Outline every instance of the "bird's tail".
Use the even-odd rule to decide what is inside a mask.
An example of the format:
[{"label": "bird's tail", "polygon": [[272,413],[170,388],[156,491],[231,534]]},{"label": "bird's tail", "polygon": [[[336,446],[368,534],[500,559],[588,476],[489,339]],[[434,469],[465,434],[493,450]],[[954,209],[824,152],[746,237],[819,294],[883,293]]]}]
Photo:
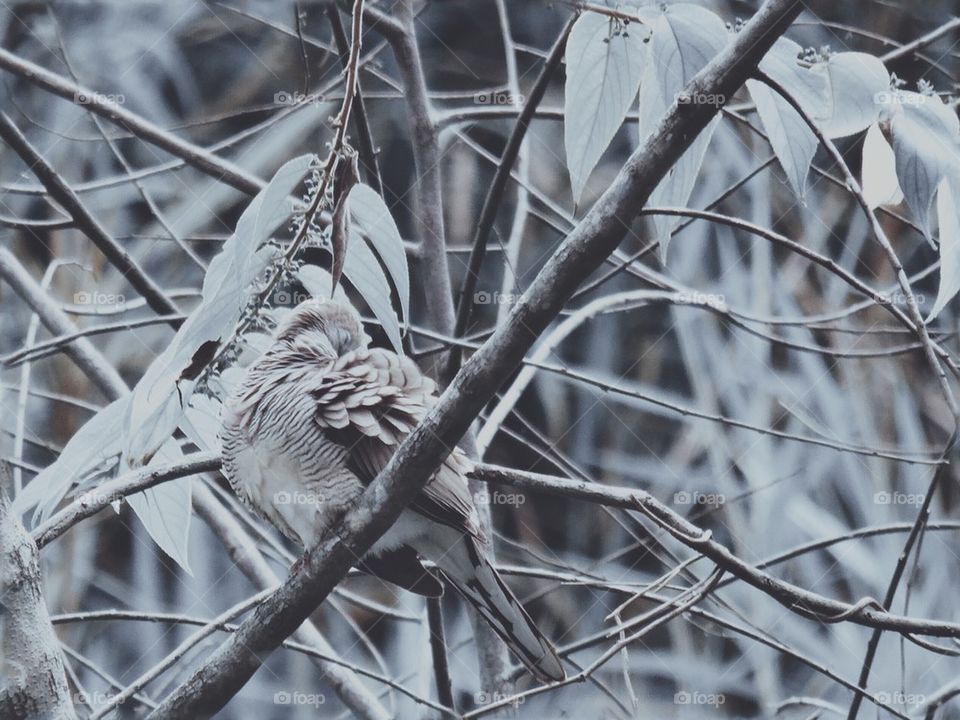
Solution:
[{"label": "bird's tail", "polygon": [[[508,647],[536,678],[543,682],[560,681],[565,679],[565,673],[556,651],[548,639],[544,637],[515,596],[489,561],[484,550],[473,536],[444,528],[444,534],[434,533],[424,548],[417,548],[424,556],[433,561],[444,576],[492,627]],[[439,540],[450,540],[449,545]]]}]

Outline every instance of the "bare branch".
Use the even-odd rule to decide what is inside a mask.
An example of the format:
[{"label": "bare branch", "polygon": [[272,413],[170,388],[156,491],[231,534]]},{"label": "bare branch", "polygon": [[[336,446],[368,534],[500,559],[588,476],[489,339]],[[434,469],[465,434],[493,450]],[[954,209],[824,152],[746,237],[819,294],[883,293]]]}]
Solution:
[{"label": "bare branch", "polygon": [[72,82],[38,65],[18,57],[4,48],[0,48],[0,68],[65,99],[78,104],[122,127],[138,137],[183,160],[193,167],[249,195],[255,194],[265,186],[264,182],[233,164],[214,155],[205,149],[183,140],[158,127],[149,121],[96,92]]}]

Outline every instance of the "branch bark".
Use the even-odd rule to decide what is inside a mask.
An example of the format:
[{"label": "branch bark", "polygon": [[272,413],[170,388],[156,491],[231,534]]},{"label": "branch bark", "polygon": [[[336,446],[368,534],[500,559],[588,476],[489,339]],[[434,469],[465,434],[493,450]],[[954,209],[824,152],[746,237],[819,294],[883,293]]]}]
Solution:
[{"label": "branch bark", "polygon": [[11,511],[6,490],[9,466],[4,462],[0,466],[0,716],[6,720],[29,720],[35,718],[50,718],[54,720],[70,720],[76,718],[66,678],[59,642],[54,632],[43,597],[37,547],[15,514]]},{"label": "branch bark", "polygon": [[[208,717],[217,711],[246,683],[270,652],[304,620],[411,501],[466,432],[483,407],[521,361],[537,337],[557,315],[585,276],[597,268],[622,240],[626,228],[646,202],[651,192],[718,110],[706,104],[681,104],[674,103],[649,139],[633,153],[613,183],[563,243],[513,309],[505,324],[471,357],[422,423],[410,434],[335,533],[330,533],[287,580],[190,678],[167,697],[151,718]],[[803,7],[799,0],[768,0],[741,32],[686,88],[686,94],[732,97]]]}]

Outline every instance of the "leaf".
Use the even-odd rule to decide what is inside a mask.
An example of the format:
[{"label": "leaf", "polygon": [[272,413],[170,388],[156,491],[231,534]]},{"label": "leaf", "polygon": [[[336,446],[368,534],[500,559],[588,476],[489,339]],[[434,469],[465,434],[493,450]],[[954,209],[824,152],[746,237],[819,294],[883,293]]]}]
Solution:
[{"label": "leaf", "polygon": [[958,123],[956,115],[936,96],[901,91],[890,94],[892,101],[888,110],[897,177],[907,203],[926,237],[930,239],[929,210],[935,193],[942,179],[950,172],[956,172],[960,164],[958,152]]},{"label": "leaf", "polygon": [[202,450],[219,450],[221,445],[219,434],[221,424],[220,419],[222,405],[220,401],[208,395],[202,394],[194,394],[185,412],[181,425],[187,437]]},{"label": "leaf", "polygon": [[[405,249],[402,238],[388,207],[378,193],[368,185],[359,182],[351,190],[348,197],[350,216],[354,225],[350,229],[351,233],[356,229],[366,236],[388,272],[398,292],[402,315],[405,321],[409,320],[409,273]],[[396,325],[395,313],[391,310],[392,321]],[[350,255],[349,249],[346,258],[349,263]],[[369,305],[369,299],[364,296]]]},{"label": "leaf", "polygon": [[871,210],[883,205],[896,205],[904,199],[897,178],[894,152],[876,123],[869,127],[865,136],[862,152],[862,162],[861,183],[864,196]]},{"label": "leaf", "polygon": [[[126,501],[138,517],[151,537],[161,549],[182,567],[188,574],[192,575],[188,560],[188,543],[190,522],[192,515],[192,478],[185,477],[163,483],[147,490],[127,496]],[[164,464],[181,459],[183,455],[175,441],[171,440],[156,453],[154,460],[155,464]]]},{"label": "leaf", "polygon": [[70,489],[109,460],[120,456],[125,436],[129,397],[117,400],[104,407],[75,432],[54,462],[38,474],[14,499],[13,508],[18,515],[37,505],[37,515],[42,521],[49,516]]},{"label": "leaf", "polygon": [[926,322],[931,322],[960,290],[960,216],[958,216],[958,189],[956,177],[943,178],[938,187],[937,198],[937,211],[939,226],[939,241],[941,261],[940,266],[940,281],[937,298]]},{"label": "leaf", "polygon": [[791,39],[780,37],[759,63],[759,69],[778,84],[785,88],[810,117],[816,119],[830,114],[830,97],[826,74],[822,72],[814,72],[800,63],[799,56],[802,52],[802,47]]},{"label": "leaf", "polygon": [[634,25],[625,26],[618,32],[613,32],[617,22],[597,13],[585,12],[578,18],[570,32],[565,51],[566,77],[564,93],[564,143],[574,202],[579,203],[589,176],[621,125],[636,95],[641,80],[647,30]]},{"label": "leaf", "polygon": [[[717,115],[692,143],[662,181],[658,185],[651,194],[649,202],[650,206],[683,207],[687,205],[711,139],[721,118]],[[653,221],[656,234],[660,241],[659,249],[662,262],[666,263],[667,252],[671,235],[681,219],[671,215],[654,215]]]},{"label": "leaf", "polygon": [[236,231],[224,244],[221,251],[210,263],[203,285],[201,303],[180,328],[170,345],[151,365],[133,390],[127,427],[133,428],[126,447],[127,460],[133,466],[145,464],[176,429],[194,386],[197,352],[209,352],[210,344],[223,342],[234,329],[249,298],[251,286],[267,266],[274,252],[273,248],[258,248],[292,213],[290,196],[314,161],[314,155],[304,155],[289,161],[280,168],[267,186],[251,202],[238,221]]},{"label": "leaf", "polygon": [[[649,136],[667,110],[680,97],[683,87],[726,45],[728,38],[725,24],[717,15],[697,5],[677,4],[664,7],[661,11],[645,11],[652,28],[649,55],[641,85],[639,135],[641,142]],[[682,98],[686,102],[697,102],[698,98]]]},{"label": "leaf", "polygon": [[375,256],[367,244],[362,239],[358,238],[348,244],[344,267],[345,278],[359,293],[381,324],[397,353],[403,353],[399,324],[391,302],[391,294],[390,287]]},{"label": "leaf", "polygon": [[822,74],[825,78],[828,95],[828,107],[826,112],[816,117],[818,124],[829,138],[847,137],[861,131],[877,121],[880,110],[877,99],[883,97],[890,87],[890,77],[882,61],[873,55],[857,52],[845,52],[832,55],[827,61],[813,66],[812,72]]},{"label": "leaf", "polygon": [[[640,141],[644,142],[673,102],[711,102],[719,105],[722,98],[681,97],[682,89],[726,44],[728,37],[725,24],[713,13],[697,5],[679,4],[667,6],[663,11],[646,12],[654,32],[649,46],[650,59],[646,66],[640,90]],[[652,206],[665,205],[676,207],[686,206],[698,175],[707,148],[718,123],[719,115],[704,129],[651,194],[648,204]],[[673,216],[655,216],[653,222],[660,244],[661,256],[665,261],[670,235],[681,219]]]},{"label": "leaf", "polygon": [[768,140],[790,183],[794,190],[801,198],[805,196],[806,184],[810,166],[817,149],[818,143],[816,136],[798,112],[779,93],[758,80],[747,80],[746,84],[753,100]]}]

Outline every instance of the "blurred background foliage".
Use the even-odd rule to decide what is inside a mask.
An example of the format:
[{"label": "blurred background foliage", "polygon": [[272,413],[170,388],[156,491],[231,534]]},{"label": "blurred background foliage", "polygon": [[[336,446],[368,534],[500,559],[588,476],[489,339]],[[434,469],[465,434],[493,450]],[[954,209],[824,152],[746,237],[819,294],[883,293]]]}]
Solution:
[{"label": "blurred background foliage", "polygon": [[[910,341],[876,305],[850,312],[854,300],[839,279],[765,241],[719,225],[693,221],[674,237],[666,267],[651,253],[581,297],[573,307],[613,292],[658,287],[715,298],[752,317],[776,321],[749,325],[788,342],[829,348],[830,352],[803,352],[746,332],[701,307],[657,304],[591,317],[547,356],[567,373],[538,372],[485,451],[489,462],[646,489],[704,527],[745,560],[756,564],[807,542],[912,520],[917,506],[898,495],[924,493],[933,468],[849,452],[684,414],[685,409],[831,443],[935,455],[950,432],[950,417],[920,352],[884,353]],[[2,47],[121,102],[124,107],[266,179],[286,160],[304,152],[324,153],[339,95],[339,68],[323,3],[304,1],[301,46],[291,4],[168,2],[13,2],[0,9]],[[762,716],[809,717],[810,707],[787,702],[805,696],[847,709],[851,694],[801,657],[855,682],[870,632],[860,626],[807,621],[751,588],[733,582],[700,607],[735,627],[695,613],[662,625],[584,683],[526,700],[521,716],[627,717],[632,713],[625,673],[646,717]],[[15,75],[1,73],[0,104],[108,229],[186,311],[196,302],[205,266],[231,230],[248,197]],[[512,122],[505,53],[514,51],[521,95],[572,11],[564,2],[508,2],[504,18],[491,0],[424,2],[416,27],[428,84],[441,127],[447,245],[454,288],[459,287],[477,217]],[[500,562],[518,569],[511,581],[546,632],[583,665],[600,651],[588,641],[607,627],[606,615],[687,553],[635,515],[528,494],[521,503],[492,506]],[[255,591],[202,521],[191,526],[192,577],[161,555],[127,508],[83,523],[43,552],[46,599],[53,614],[113,608],[211,618]],[[524,288],[586,207],[603,191],[638,140],[629,121],[604,156],[575,213],[563,160],[562,71],[551,84],[518,169],[528,189],[506,193],[478,286],[493,302],[477,306],[469,336],[486,333],[510,307],[500,300]],[[3,218],[53,219],[63,217],[13,152],[0,149],[0,239],[81,327],[151,316],[127,283],[76,229],[12,228]],[[882,289],[894,289],[894,274],[849,195],[815,171],[805,201],[798,201],[773,162],[715,208],[787,235]],[[318,625],[344,659],[393,677],[425,696],[433,693],[423,609],[418,598],[354,577],[315,614]],[[63,355],[2,371],[0,446],[29,482],[105,399]],[[955,2],[813,2],[788,35],[805,46],[883,53],[935,29],[957,10]],[[413,238],[417,210],[408,118],[391,52],[373,30],[365,35],[363,90],[389,206],[405,238]],[[160,622],[73,622],[58,627],[71,667],[89,691],[125,685],[191,634],[190,627]],[[905,536],[902,529],[803,553],[772,570],[791,583],[846,601],[883,596]],[[281,649],[221,714],[224,718],[347,716],[335,695],[306,658]],[[885,634],[869,687],[904,712],[956,680],[958,663]],[[894,609],[923,617],[957,618],[957,526],[932,527]],[[744,123],[724,119],[712,142],[689,206],[703,209],[772,156],[747,108]],[[173,334],[169,326],[151,325],[92,337],[132,386]],[[960,67],[953,32],[888,66],[911,90],[922,78],[949,95]],[[882,218],[894,245],[928,310],[936,294],[936,250],[905,222]],[[462,606],[451,596],[446,601],[453,681],[462,709],[476,705],[476,659]],[[9,286],[0,284],[0,355],[47,336]],[[366,681],[401,718],[422,710],[389,687]],[[953,481],[933,503],[934,523],[951,520],[958,501]],[[324,693],[323,707],[276,705],[275,692]],[[413,323],[433,299],[413,260]],[[757,2],[707,3],[728,22],[751,16]],[[155,699],[184,678],[190,663],[182,663],[143,692]],[[643,247],[650,232],[641,218],[620,248],[621,261]],[[724,695],[718,708],[682,704],[683,692]],[[955,347],[956,311],[951,305],[938,320],[949,347]],[[288,563],[273,540],[258,540],[281,574]],[[840,144],[851,165],[858,168],[861,135]],[[622,609],[624,619],[654,607],[646,598]],[[219,479],[205,480],[245,519]],[[220,641],[215,636],[187,657],[200,658]],[[763,645],[752,634],[788,646],[787,653]],[[85,298],[111,295],[123,302],[87,304]],[[514,47],[505,49],[501,21],[508,24]],[[821,149],[817,167],[837,175]],[[143,707],[128,702],[123,716],[138,716]],[[878,357],[839,357],[872,349]],[[960,717],[950,704],[937,717]]]}]

